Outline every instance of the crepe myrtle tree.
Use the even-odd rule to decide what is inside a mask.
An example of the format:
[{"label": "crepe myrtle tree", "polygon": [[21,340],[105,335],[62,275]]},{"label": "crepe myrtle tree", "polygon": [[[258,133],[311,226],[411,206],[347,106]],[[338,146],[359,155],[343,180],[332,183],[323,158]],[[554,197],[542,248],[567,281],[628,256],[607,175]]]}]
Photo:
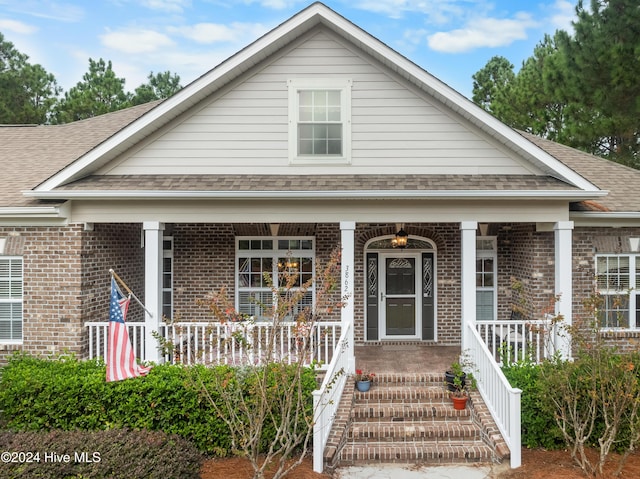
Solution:
[{"label": "crepe myrtle tree", "polygon": [[[313,398],[309,392],[316,388],[315,364],[311,361],[314,356],[315,338],[322,335],[317,323],[323,315],[331,314],[335,309],[343,307],[348,298],[340,297],[339,285],[340,271],[340,251],[335,249],[324,264],[317,260],[315,277],[303,282],[294,261],[286,261],[279,270],[277,284],[269,273],[264,275],[264,281],[271,289],[273,300],[266,305],[256,301],[256,308],[261,311],[261,320],[270,322],[270,334],[258,338],[252,334],[254,318],[237,311],[232,300],[224,289],[209,294],[199,303],[209,308],[215,322],[227,327],[223,328],[227,333],[222,341],[235,344],[227,349],[221,344],[220,349],[232,351],[243,348],[245,358],[253,358],[254,364],[223,367],[215,379],[205,381],[196,368],[191,368],[193,385],[198,388],[212,409],[226,424],[230,432],[232,454],[247,458],[253,467],[253,479],[264,479],[266,470],[275,479],[283,477],[301,463],[311,444],[313,433]],[[289,341],[289,350],[283,354],[280,349],[281,333],[293,321],[293,334]],[[313,306],[304,306],[302,300],[315,286],[315,301]],[[339,371],[330,383],[334,384],[343,371]]]}]

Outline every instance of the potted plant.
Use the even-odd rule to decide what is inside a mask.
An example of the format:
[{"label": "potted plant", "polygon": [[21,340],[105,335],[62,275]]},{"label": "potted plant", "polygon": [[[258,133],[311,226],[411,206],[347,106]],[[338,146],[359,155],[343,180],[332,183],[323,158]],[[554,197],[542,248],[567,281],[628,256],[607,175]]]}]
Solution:
[{"label": "potted plant", "polygon": [[356,373],[355,377],[356,385],[357,389],[362,392],[365,392],[369,390],[375,374],[370,372],[365,372],[361,369],[356,369]]},{"label": "potted plant", "polygon": [[461,410],[465,409],[467,401],[469,397],[468,393],[470,388],[475,386],[475,379],[471,372],[467,373],[464,368],[469,369],[471,364],[469,360],[461,358],[461,360],[453,362],[450,367],[445,373],[445,382],[454,406],[454,409]]}]

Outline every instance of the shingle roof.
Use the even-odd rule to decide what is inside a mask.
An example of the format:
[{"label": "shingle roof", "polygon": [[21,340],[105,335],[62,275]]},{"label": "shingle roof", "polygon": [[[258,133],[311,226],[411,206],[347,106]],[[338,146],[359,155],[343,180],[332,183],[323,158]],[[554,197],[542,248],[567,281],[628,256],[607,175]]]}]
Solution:
[{"label": "shingle roof", "polygon": [[101,143],[128,124],[156,106],[159,102],[152,102],[142,105],[63,125],[35,126],[26,125],[0,126],[0,206],[5,207],[31,206],[38,204],[37,200],[27,198],[22,195],[21,191],[31,189]]},{"label": "shingle roof", "polygon": [[462,191],[468,190],[489,191],[493,190],[512,191],[522,190],[531,191],[545,190],[562,191],[579,191],[578,189],[552,177],[525,175],[345,175],[340,175],[148,175],[125,175],[91,176],[58,188],[55,190],[88,191],[92,190],[127,191],[307,191],[387,191],[392,190],[415,191],[439,190]]},{"label": "shingle roof", "polygon": [[609,191],[608,195],[593,201],[585,202],[575,205],[575,210],[595,211],[640,212],[640,171],[581,151],[567,146],[544,139],[528,133],[520,132],[524,137],[587,179],[601,189]]}]

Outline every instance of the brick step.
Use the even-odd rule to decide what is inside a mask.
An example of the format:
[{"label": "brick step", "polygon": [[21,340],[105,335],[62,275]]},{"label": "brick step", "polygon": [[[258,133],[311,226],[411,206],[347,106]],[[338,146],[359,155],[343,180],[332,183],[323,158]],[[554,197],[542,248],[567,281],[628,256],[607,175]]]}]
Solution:
[{"label": "brick step", "polygon": [[374,442],[387,443],[391,442],[402,443],[409,442],[424,443],[428,442],[435,443],[462,441],[473,441],[482,439],[479,428],[475,424],[453,423],[436,423],[414,422],[405,423],[388,421],[379,423],[363,422],[353,423],[347,434],[347,439],[350,443],[365,442]]},{"label": "brick step", "polygon": [[426,372],[424,373],[410,373],[406,374],[392,373],[381,373],[376,375],[372,384],[372,387],[382,387],[396,385],[408,386],[425,385],[429,385],[434,386],[438,385],[443,386],[445,382],[445,378],[443,373]]},{"label": "brick step", "polygon": [[400,385],[396,383],[389,383],[389,385],[383,386],[374,385],[368,392],[355,391],[355,402],[359,404],[367,404],[397,402],[418,402],[423,401],[448,399],[449,393],[443,385],[422,385],[410,386]]},{"label": "brick step", "polygon": [[462,410],[455,410],[452,405],[449,399],[439,401],[425,402],[391,403],[361,404],[356,403],[352,408],[351,415],[352,420],[359,422],[402,421],[402,422],[415,421],[440,421],[444,420],[453,422],[468,421],[471,415],[469,408]]},{"label": "brick step", "polygon": [[491,462],[493,458],[493,451],[479,440],[474,442],[427,445],[418,445],[411,443],[372,443],[360,444],[346,443],[340,454],[340,465],[364,465],[374,463],[413,463],[417,462],[437,464],[450,463],[482,463]]}]

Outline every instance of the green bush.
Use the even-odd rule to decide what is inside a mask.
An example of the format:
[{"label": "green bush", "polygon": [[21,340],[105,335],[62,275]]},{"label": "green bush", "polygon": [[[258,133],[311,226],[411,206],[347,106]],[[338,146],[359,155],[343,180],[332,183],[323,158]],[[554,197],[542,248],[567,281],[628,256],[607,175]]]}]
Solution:
[{"label": "green bush", "polygon": [[522,361],[503,366],[502,370],[512,386],[522,390],[521,401],[521,439],[523,447],[532,448],[540,447],[548,449],[558,449],[565,446],[562,434],[557,425],[554,418],[554,413],[542,396],[541,380],[541,366],[529,361]]},{"label": "green bush", "polygon": [[142,431],[111,430],[94,432],[78,431],[24,432],[17,433],[0,432],[0,451],[5,451],[0,466],[0,477],[7,479],[63,478],[128,479],[181,479],[198,478],[203,457],[194,445],[179,436],[166,434],[158,431]]},{"label": "green bush", "polygon": [[[97,430],[127,428],[137,430],[159,430],[169,434],[177,434],[189,440],[203,452],[223,456],[229,454],[231,443],[228,429],[222,419],[216,415],[210,403],[195,382],[212,383],[216,375],[227,375],[230,370],[237,374],[240,370],[226,366],[217,367],[166,365],[156,365],[146,377],[108,383],[104,380],[106,372],[104,364],[98,361],[80,361],[69,355],[52,361],[19,354],[13,357],[2,371],[0,379],[0,410],[7,428],[20,431],[53,430]],[[304,376],[305,390],[310,402],[315,384],[313,370],[307,369]]]}]

